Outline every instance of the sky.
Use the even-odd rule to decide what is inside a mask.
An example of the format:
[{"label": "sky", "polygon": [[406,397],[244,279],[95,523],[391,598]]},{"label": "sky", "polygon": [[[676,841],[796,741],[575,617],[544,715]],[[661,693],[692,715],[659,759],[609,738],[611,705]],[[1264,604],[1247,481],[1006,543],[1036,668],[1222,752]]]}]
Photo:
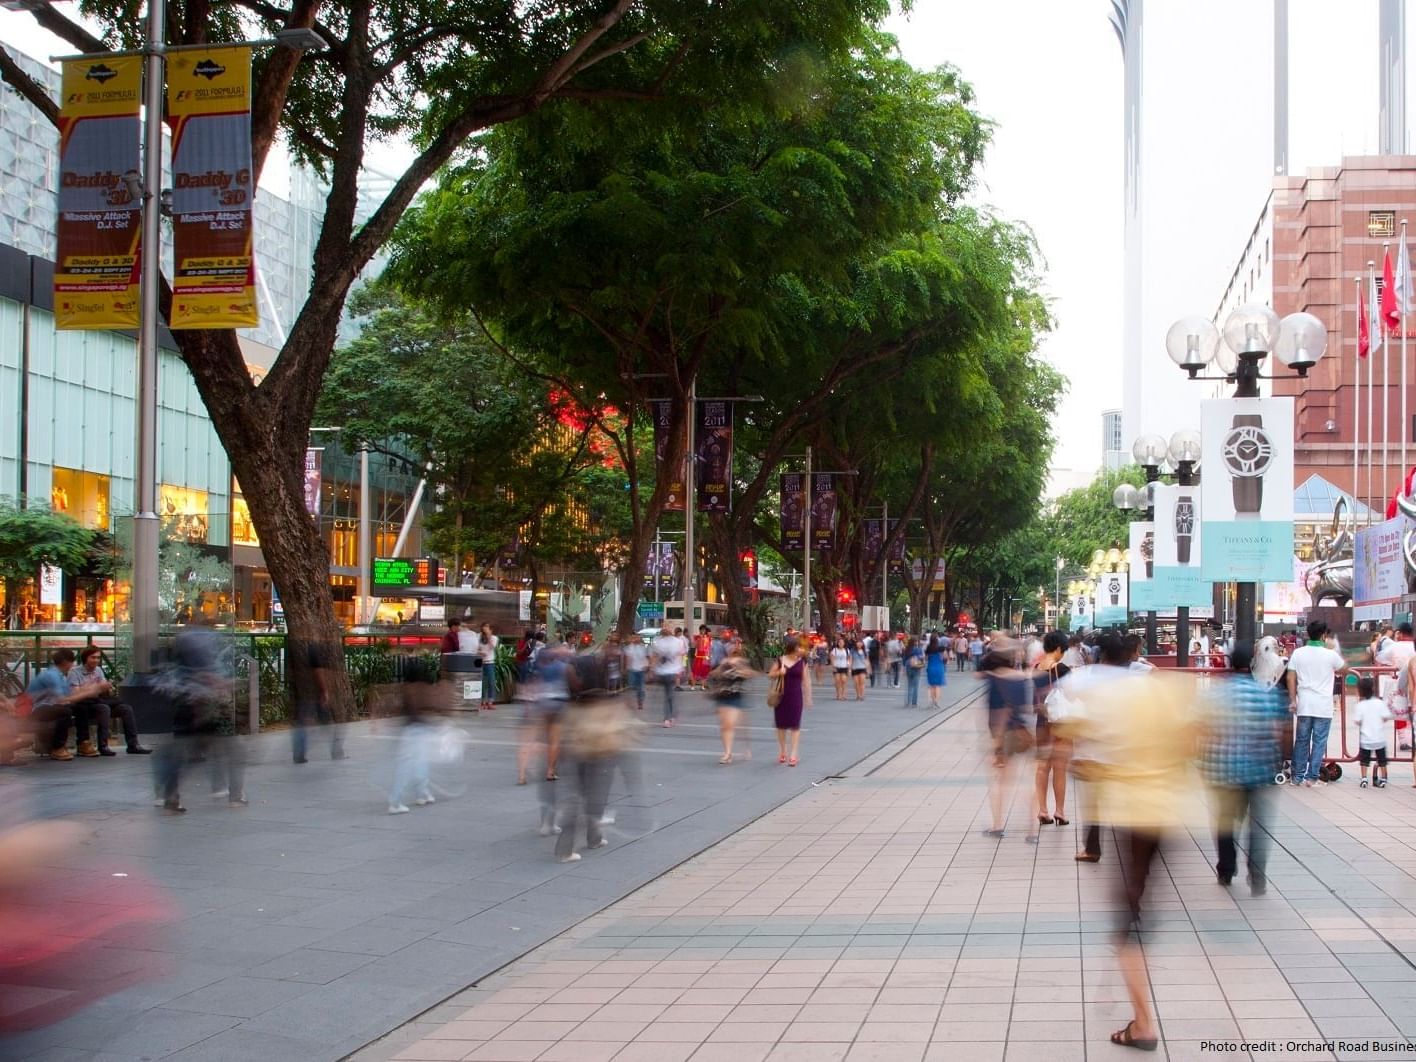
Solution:
[{"label": "sky", "polygon": [[1049,484],[1053,491],[1088,482],[1102,462],[1101,411],[1120,405],[1120,304],[1122,253],[1122,169],[1121,52],[1102,3],[1091,0],[988,0],[917,0],[911,13],[892,19],[888,28],[897,36],[904,56],[917,67],[951,64],[975,87],[977,110],[996,124],[973,200],[1004,218],[1031,228],[1042,255],[1042,284],[1056,322],[1039,349],[1069,382],[1054,424],[1057,441]]}]

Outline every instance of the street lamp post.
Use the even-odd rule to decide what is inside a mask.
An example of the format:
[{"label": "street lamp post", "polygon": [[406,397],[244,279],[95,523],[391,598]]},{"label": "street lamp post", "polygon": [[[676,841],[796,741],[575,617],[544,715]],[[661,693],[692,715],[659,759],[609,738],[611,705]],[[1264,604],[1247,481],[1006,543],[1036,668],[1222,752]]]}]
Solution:
[{"label": "street lamp post", "polygon": [[[1327,346],[1327,327],[1311,313],[1293,313],[1280,320],[1273,310],[1260,304],[1249,304],[1236,309],[1225,321],[1222,335],[1211,320],[1197,315],[1183,318],[1170,327],[1166,340],[1167,351],[1174,362],[1193,379],[1222,380],[1235,384],[1234,398],[1260,398],[1259,380],[1276,378],[1260,372],[1263,360],[1272,351],[1279,361],[1302,377],[1321,360]],[[1257,603],[1256,582],[1236,582],[1235,640],[1254,643],[1257,631]],[[1198,374],[1215,361],[1224,376],[1202,376]]]}]

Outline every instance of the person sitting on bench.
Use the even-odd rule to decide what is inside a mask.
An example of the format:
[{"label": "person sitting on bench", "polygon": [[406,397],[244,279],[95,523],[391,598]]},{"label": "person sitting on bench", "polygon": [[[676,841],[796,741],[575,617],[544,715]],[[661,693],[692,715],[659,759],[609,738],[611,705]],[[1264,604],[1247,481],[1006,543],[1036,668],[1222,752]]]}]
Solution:
[{"label": "person sitting on bench", "polygon": [[[121,722],[129,754],[147,754],[152,751],[139,743],[133,708],[117,700],[115,687],[108,680],[100,663],[101,652],[98,647],[90,645],[79,651],[79,666],[71,669],[66,676],[73,695],[71,707],[74,714],[79,756],[111,756],[116,755],[108,746],[113,716],[117,716]],[[97,720],[97,746],[89,741],[89,722]]]}]

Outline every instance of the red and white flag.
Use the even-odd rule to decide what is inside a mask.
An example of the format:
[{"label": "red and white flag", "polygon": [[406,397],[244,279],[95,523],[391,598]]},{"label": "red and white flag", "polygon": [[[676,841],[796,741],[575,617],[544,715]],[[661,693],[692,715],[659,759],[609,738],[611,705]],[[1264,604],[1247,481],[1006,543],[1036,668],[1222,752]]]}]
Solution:
[{"label": "red and white flag", "polygon": [[1364,292],[1364,285],[1358,283],[1357,328],[1357,352],[1359,358],[1366,358],[1370,352],[1370,336],[1368,324],[1368,316]]},{"label": "red and white flag", "polygon": [[1399,289],[1395,277],[1391,254],[1389,247],[1384,249],[1382,280],[1383,284],[1380,299],[1381,319],[1388,333],[1395,333],[1400,326],[1402,310],[1398,300]]}]

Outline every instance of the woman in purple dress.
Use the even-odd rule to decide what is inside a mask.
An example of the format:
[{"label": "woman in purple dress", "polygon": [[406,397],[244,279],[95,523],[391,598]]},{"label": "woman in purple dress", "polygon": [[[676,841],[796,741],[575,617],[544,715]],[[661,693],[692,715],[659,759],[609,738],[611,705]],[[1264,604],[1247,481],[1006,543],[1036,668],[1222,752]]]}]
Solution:
[{"label": "woman in purple dress", "polygon": [[[807,669],[799,638],[789,635],[784,642],[784,654],[774,664],[769,674],[772,679],[783,678],[782,694],[773,712],[779,746],[779,763],[787,763],[793,767],[797,766],[801,722],[803,710],[812,706],[812,694],[811,683],[805,680]],[[790,755],[788,751],[788,736],[790,732]]]}]

